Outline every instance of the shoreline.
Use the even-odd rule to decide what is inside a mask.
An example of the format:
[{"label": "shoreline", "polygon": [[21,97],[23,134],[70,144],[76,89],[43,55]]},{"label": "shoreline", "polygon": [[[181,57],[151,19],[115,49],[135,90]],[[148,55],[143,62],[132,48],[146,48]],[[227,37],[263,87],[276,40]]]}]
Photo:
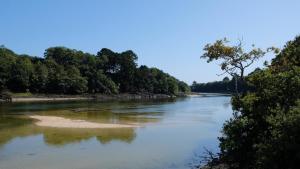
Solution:
[{"label": "shoreline", "polygon": [[136,128],[141,126],[131,124],[127,124],[109,123],[101,123],[91,122],[84,120],[79,120],[81,119],[75,120],[57,116],[45,116],[35,115],[31,115],[30,118],[37,120],[37,122],[35,122],[35,125],[43,127],[63,128],[83,128],[87,129],[100,128]]},{"label": "shoreline", "polygon": [[89,101],[87,100],[94,101],[117,101],[138,100],[152,100],[169,99],[173,99],[179,97],[184,97],[203,96],[207,97],[222,96],[231,96],[230,94],[220,93],[202,93],[190,92],[192,93],[175,95],[159,94],[132,94],[126,93],[110,95],[103,94],[99,94],[71,95],[66,95],[48,94],[50,95],[44,94],[31,94],[27,96],[19,96],[16,94],[12,94],[9,101],[0,99],[0,103],[9,103],[7,102],[16,103],[37,102],[49,102],[70,101],[85,101],[83,100]]},{"label": "shoreline", "polygon": [[68,97],[64,98],[56,97],[33,97],[19,98],[15,98],[13,97],[11,101],[11,102],[15,103],[16,102],[39,102],[56,101],[69,101],[86,100],[93,100],[93,98],[85,97]]},{"label": "shoreline", "polygon": [[13,94],[12,95],[10,99],[10,101],[0,100],[0,102],[10,102],[14,103],[25,102],[46,102],[67,101],[71,101],[92,100],[99,101],[124,100],[136,100],[163,99],[169,99],[174,98],[177,96],[173,96],[164,94],[134,94],[122,93],[124,94],[109,95],[101,94],[89,95],[91,94],[83,95],[60,95],[48,94],[50,95],[44,94],[32,94],[28,96],[17,96]]}]

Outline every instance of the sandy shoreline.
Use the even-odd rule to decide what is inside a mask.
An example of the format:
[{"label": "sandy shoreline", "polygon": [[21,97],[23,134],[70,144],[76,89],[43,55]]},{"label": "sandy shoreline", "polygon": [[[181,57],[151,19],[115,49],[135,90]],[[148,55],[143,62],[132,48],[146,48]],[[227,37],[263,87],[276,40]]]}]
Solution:
[{"label": "sandy shoreline", "polygon": [[53,116],[45,116],[33,115],[28,117],[38,120],[35,124],[39,126],[47,127],[66,128],[131,128],[140,127],[136,125],[124,124],[116,124],[110,123],[112,124],[101,123],[91,122],[84,120],[77,120],[69,119],[61,117]]}]

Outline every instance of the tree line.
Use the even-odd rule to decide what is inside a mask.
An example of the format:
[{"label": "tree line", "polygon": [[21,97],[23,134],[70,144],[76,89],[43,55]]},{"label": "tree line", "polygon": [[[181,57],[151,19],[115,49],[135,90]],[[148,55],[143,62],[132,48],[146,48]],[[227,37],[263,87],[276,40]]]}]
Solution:
[{"label": "tree line", "polygon": [[[235,84],[236,86],[235,78],[229,79],[228,77],[224,77],[222,81],[217,81],[205,83],[196,83],[198,82],[194,81],[191,86],[191,91],[193,92],[212,93],[226,93],[231,94],[235,92]],[[250,86],[245,83],[244,83],[239,80],[238,81],[239,90],[242,92],[253,90]],[[258,68],[257,70],[259,70]]]},{"label": "tree line", "polygon": [[106,48],[102,49],[95,55],[77,50],[64,47],[52,47],[45,50],[44,57],[35,57],[23,54],[19,55],[4,46],[0,46],[0,91],[8,90],[12,92],[25,92],[40,93],[63,94],[81,94],[88,93],[92,94],[99,93],[106,94],[129,93],[144,93],[176,95],[180,93],[185,93],[190,90],[189,86],[184,82],[179,80],[172,76],[156,68],[150,68],[144,65],[138,67],[137,62],[138,57],[134,52],[130,50],[118,53]]}]

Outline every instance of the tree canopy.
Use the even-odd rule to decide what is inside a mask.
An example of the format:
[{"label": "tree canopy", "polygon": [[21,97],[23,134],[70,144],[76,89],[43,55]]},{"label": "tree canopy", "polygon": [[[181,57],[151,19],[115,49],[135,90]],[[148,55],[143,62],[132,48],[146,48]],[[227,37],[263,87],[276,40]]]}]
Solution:
[{"label": "tree canopy", "polygon": [[240,42],[236,45],[228,45],[229,41],[225,38],[224,39],[218,40],[215,43],[211,44],[207,44],[204,48],[204,54],[200,57],[208,60],[206,61],[209,62],[216,60],[220,60],[221,62],[220,66],[222,71],[223,71],[223,74],[228,74],[233,77],[234,77],[235,81],[235,90],[236,94],[239,94],[238,86],[238,82],[243,83],[244,82],[245,70],[252,65],[255,61],[264,56],[267,52],[272,51],[273,51],[278,54],[278,49],[274,47],[271,47],[265,50],[260,49],[262,48],[256,48],[253,44],[251,50],[247,52],[244,50],[243,45],[241,40],[238,41]]},{"label": "tree canopy", "polygon": [[259,169],[294,169],[299,168],[300,154],[300,62],[300,37],[296,37],[295,40],[288,42],[284,48],[272,61],[271,65],[264,69],[256,71],[250,74],[246,80],[247,84],[253,87],[254,91],[248,91],[243,93],[238,97],[232,97],[232,103],[234,112],[234,116],[225,123],[222,131],[223,135],[219,138],[221,151],[219,159],[221,163],[227,163],[229,168],[238,169],[250,169],[254,168]]},{"label": "tree canopy", "polygon": [[119,53],[103,48],[95,55],[77,50],[64,47],[52,47],[45,50],[44,57],[34,57],[27,55],[19,55],[1,45],[0,52],[0,90],[9,90],[13,92],[23,92],[42,93],[65,94],[101,93],[106,94],[129,93],[152,93],[176,95],[182,92],[184,93],[189,91],[189,86],[185,83],[156,68],[149,68],[143,65],[138,67],[136,62],[138,58],[136,54],[130,50]]}]

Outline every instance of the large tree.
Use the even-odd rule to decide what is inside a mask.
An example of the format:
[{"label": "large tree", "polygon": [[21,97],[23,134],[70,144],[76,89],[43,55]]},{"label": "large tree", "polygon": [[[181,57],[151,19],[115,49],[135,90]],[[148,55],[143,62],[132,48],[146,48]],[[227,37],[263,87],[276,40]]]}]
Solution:
[{"label": "large tree", "polygon": [[236,93],[239,93],[238,89],[238,85],[237,85],[239,80],[244,81],[245,71],[248,67],[249,67],[257,60],[262,57],[269,51],[273,51],[277,52],[279,50],[273,47],[263,50],[259,48],[255,48],[253,44],[251,50],[247,52],[243,49],[243,45],[241,40],[237,45],[228,45],[229,41],[225,38],[224,39],[218,40],[215,43],[211,44],[207,44],[204,48],[204,54],[200,57],[208,60],[206,61],[209,62],[216,60],[220,60],[221,62],[220,66],[222,71],[223,71],[223,74],[228,74],[235,78],[236,84]]},{"label": "large tree", "polygon": [[100,59],[103,65],[103,69],[105,74],[108,76],[112,77],[113,81],[115,81],[120,87],[120,92],[135,92],[134,83],[135,74],[137,63],[136,65],[137,56],[133,51],[129,50],[121,53],[117,53],[105,48],[100,51],[99,51],[97,55]]}]

